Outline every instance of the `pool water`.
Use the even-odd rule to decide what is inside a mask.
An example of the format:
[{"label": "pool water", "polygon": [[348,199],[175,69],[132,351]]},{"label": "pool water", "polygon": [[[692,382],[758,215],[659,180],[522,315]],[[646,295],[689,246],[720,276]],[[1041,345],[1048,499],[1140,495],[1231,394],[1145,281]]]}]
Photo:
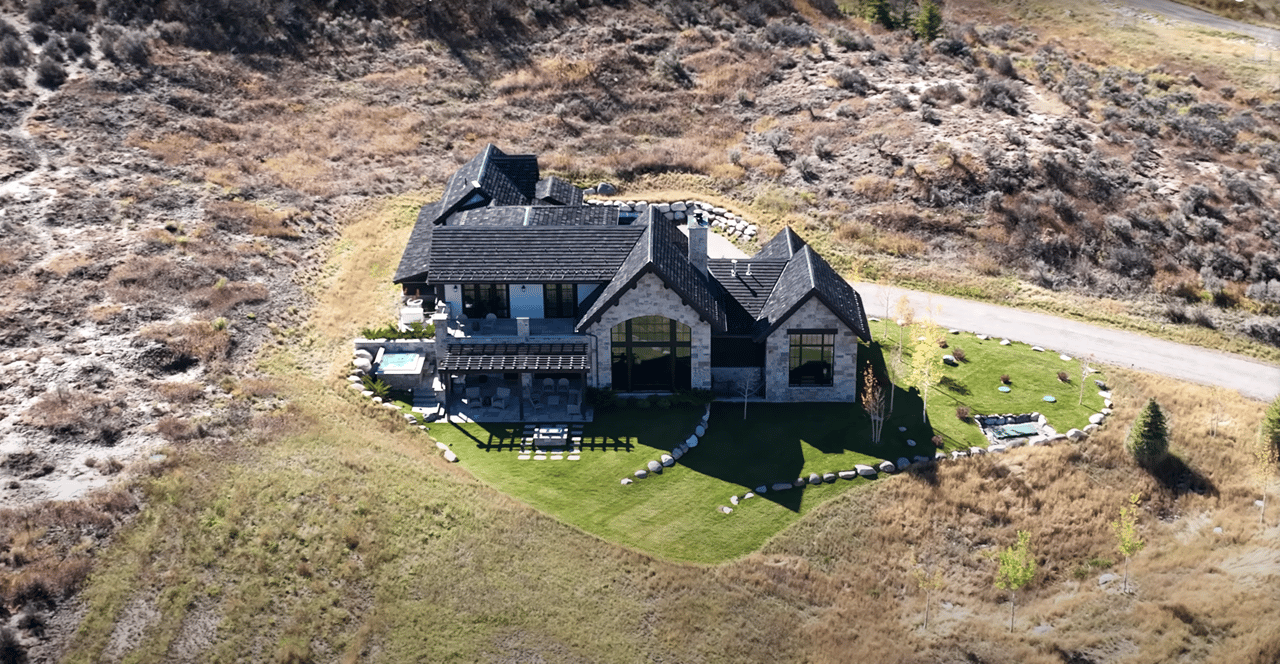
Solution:
[{"label": "pool water", "polygon": [[412,373],[420,370],[423,359],[420,355],[413,353],[395,353],[393,354],[385,354],[378,368],[378,373]]}]

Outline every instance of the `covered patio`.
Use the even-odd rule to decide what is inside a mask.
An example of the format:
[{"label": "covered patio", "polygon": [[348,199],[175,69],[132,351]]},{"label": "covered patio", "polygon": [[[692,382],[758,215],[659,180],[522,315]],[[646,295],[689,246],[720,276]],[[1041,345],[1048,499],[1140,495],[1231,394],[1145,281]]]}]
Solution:
[{"label": "covered patio", "polygon": [[445,356],[438,361],[437,368],[446,391],[444,400],[446,416],[452,419],[482,422],[543,422],[590,421],[592,414],[585,406],[584,399],[589,360],[587,343],[455,343],[449,345]]}]

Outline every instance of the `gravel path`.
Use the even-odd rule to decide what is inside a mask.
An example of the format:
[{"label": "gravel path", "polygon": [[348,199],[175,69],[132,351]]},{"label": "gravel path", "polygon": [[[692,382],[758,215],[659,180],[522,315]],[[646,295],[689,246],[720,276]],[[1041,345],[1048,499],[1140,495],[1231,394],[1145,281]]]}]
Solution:
[{"label": "gravel path", "polygon": [[1222,17],[1193,7],[1179,4],[1170,0],[1117,0],[1117,4],[1125,5],[1138,9],[1158,14],[1174,19],[1214,29],[1243,34],[1275,47],[1280,45],[1280,30],[1257,26]]},{"label": "gravel path", "polygon": [[[853,283],[855,289],[862,295],[865,308],[871,316],[885,316],[885,292],[889,297],[889,307],[894,309],[901,296],[906,295],[918,318],[928,310],[940,326],[976,332],[1036,345],[1077,357],[1091,355],[1099,362],[1165,375],[1183,380],[1233,389],[1250,398],[1270,401],[1280,394],[1280,368],[1241,356],[1172,342],[1043,314],[1002,306],[866,283]],[[878,332],[872,324],[873,336]]]}]

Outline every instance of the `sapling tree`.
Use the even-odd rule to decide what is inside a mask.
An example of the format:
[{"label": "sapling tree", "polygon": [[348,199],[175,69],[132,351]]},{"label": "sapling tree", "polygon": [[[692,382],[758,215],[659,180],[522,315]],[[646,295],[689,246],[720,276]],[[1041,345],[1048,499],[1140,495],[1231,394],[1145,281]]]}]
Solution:
[{"label": "sapling tree", "polygon": [[995,585],[998,589],[1010,591],[1010,602],[1011,610],[1009,631],[1013,631],[1015,616],[1015,594],[1035,577],[1036,563],[1034,555],[1030,548],[1030,531],[1018,531],[1018,542],[997,554],[998,567],[996,574]]},{"label": "sapling tree", "polygon": [[935,328],[931,321],[927,320],[918,327],[912,357],[910,383],[919,390],[922,401],[922,419],[927,419],[927,405],[929,393],[937,380],[934,371],[934,366],[938,358],[937,354],[938,348],[931,340],[935,335]]},{"label": "sapling tree", "polygon": [[930,575],[917,560],[913,551],[911,558],[913,568],[911,574],[916,583],[918,588],[925,592],[925,614],[923,627],[927,631],[929,627],[929,619],[933,592],[942,589],[944,582],[941,570],[936,567]]},{"label": "sapling tree", "polygon": [[864,385],[861,395],[862,404],[871,421],[871,443],[880,444],[886,412],[884,392],[872,369],[869,365],[864,372]]},{"label": "sapling tree", "polygon": [[1260,508],[1260,523],[1265,524],[1265,512],[1267,504],[1267,486],[1276,480],[1277,471],[1280,467],[1280,395],[1269,406],[1260,424],[1254,451],[1254,467],[1262,482],[1262,496]]},{"label": "sapling tree", "polygon": [[1130,557],[1137,554],[1145,545],[1145,541],[1137,534],[1137,520],[1140,495],[1135,493],[1128,498],[1128,505],[1121,508],[1119,519],[1110,523],[1110,525],[1117,538],[1117,549],[1124,557],[1125,561],[1122,591],[1127,593],[1128,565]]},{"label": "sapling tree", "polygon": [[759,380],[756,372],[747,372],[744,378],[736,382],[737,391],[743,398],[743,420],[747,419],[747,405],[750,397],[756,394],[759,389]]}]

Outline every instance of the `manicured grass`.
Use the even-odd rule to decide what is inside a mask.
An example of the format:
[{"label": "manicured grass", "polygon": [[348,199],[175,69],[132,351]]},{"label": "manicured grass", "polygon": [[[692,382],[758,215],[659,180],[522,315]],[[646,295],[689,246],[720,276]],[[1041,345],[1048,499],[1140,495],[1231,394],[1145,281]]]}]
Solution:
[{"label": "manicured grass", "polygon": [[[870,444],[868,421],[859,407],[841,404],[749,404],[743,421],[741,404],[713,404],[709,429],[699,446],[661,474],[624,486],[619,482],[689,437],[704,410],[700,407],[663,410],[627,409],[598,414],[595,422],[584,425],[584,447],[579,461],[517,460],[518,425],[432,425],[432,435],[452,446],[465,468],[500,490],[595,535],[665,557],[700,562],[724,561],[751,552],[814,506],[868,480],[841,481],[811,489],[770,492],[744,503],[727,516],[716,509],[760,485],[788,481],[813,473],[835,472],[908,454],[903,433],[881,446]],[[924,430],[913,434],[927,442]]]},{"label": "manicured grass", "polygon": [[[935,382],[928,405],[929,419],[934,431],[944,439],[945,449],[965,449],[972,446],[986,446],[986,441],[972,421],[962,423],[956,416],[956,406],[968,406],[972,415],[1041,412],[1047,417],[1049,425],[1061,432],[1087,425],[1089,416],[1104,407],[1093,380],[1105,380],[1105,373],[1095,373],[1085,380],[1083,405],[1080,405],[1081,361],[1077,358],[1064,361],[1054,350],[1034,351],[1030,345],[1015,342],[1001,347],[999,338],[980,340],[972,333],[948,334],[946,330],[938,330],[948,343],[946,350],[933,345],[930,350],[940,358],[962,347],[967,360],[949,367],[939,360],[935,365]],[[888,344],[883,353],[890,358],[902,330],[894,323],[888,323],[888,335],[884,333],[885,321],[872,324],[875,337]],[[905,342],[902,362],[909,367],[913,342],[909,331],[901,335]],[[1010,393],[999,392],[1003,373],[1010,376]],[[1059,371],[1065,371],[1070,382],[1062,383],[1057,376]],[[1057,402],[1044,402],[1043,396],[1054,396]],[[914,408],[919,412],[919,399],[915,397]]]}]

